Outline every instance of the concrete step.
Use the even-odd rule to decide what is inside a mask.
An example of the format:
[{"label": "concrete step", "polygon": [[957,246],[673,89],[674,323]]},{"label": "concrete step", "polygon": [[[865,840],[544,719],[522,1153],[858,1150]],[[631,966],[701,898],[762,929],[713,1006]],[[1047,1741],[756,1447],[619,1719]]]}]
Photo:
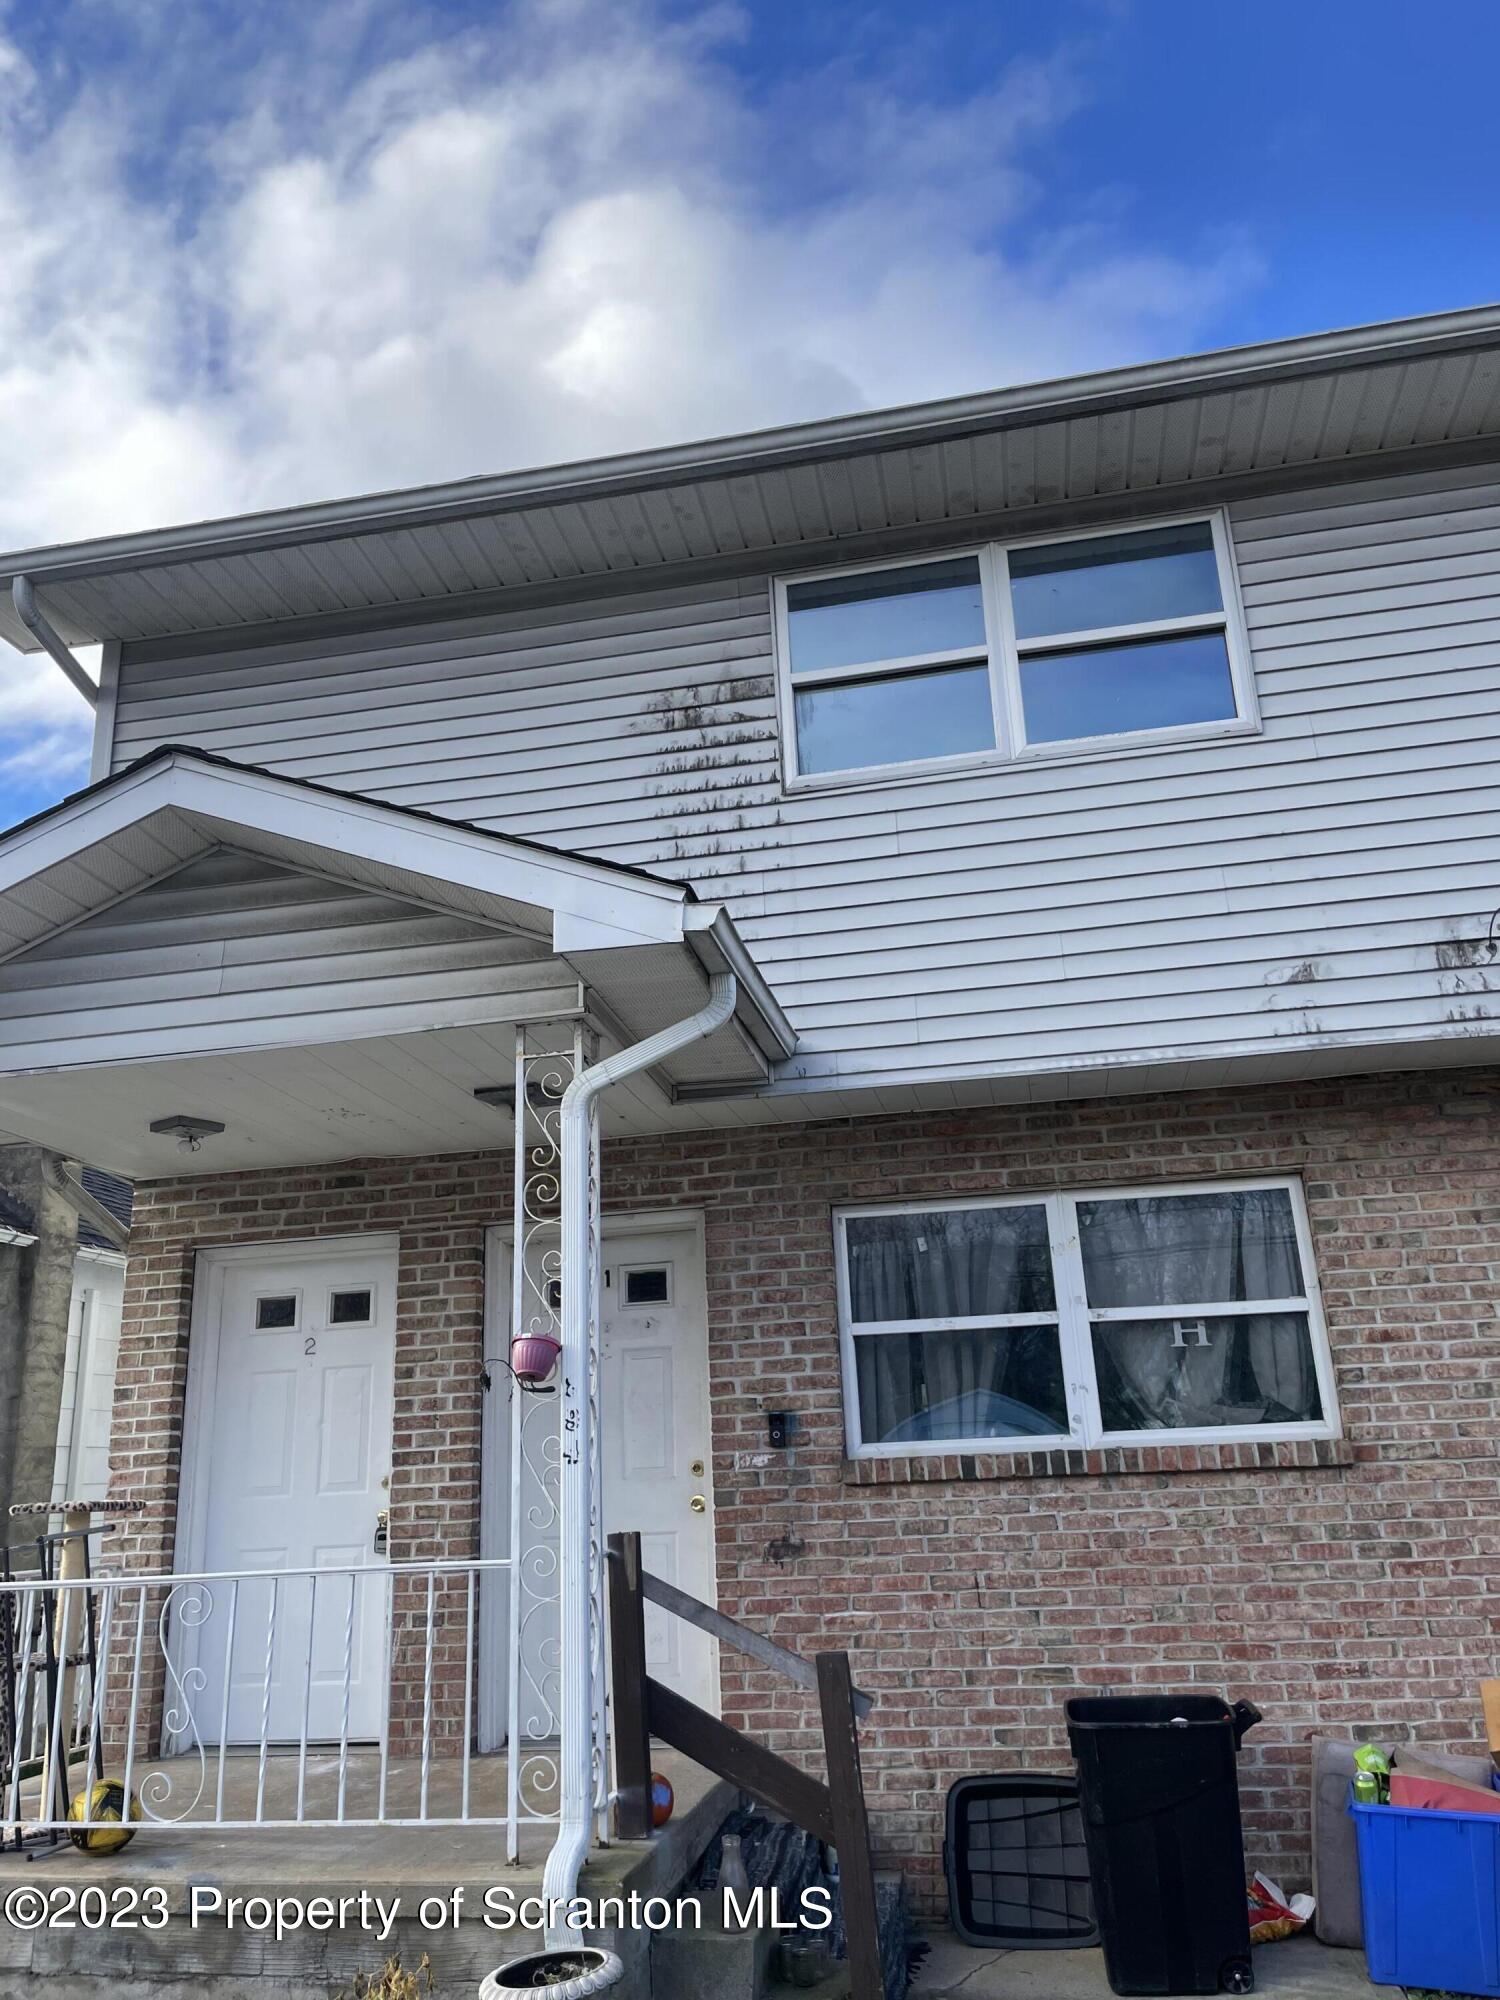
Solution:
[{"label": "concrete step", "polygon": [[653,2000],[762,2000],[768,1981],[772,1944],[770,1933],[719,1929],[705,1910],[705,1927],[701,1930],[683,1929],[659,1932],[651,1939],[651,1988]]}]

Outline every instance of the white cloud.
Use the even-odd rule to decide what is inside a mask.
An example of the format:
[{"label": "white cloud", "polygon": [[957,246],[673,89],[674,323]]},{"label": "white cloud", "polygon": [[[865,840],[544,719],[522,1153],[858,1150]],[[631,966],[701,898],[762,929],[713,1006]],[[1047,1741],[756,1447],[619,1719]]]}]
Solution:
[{"label": "white cloud", "polygon": [[[238,47],[237,102],[225,108],[206,1],[197,36],[171,33],[187,0],[163,13],[126,9],[153,77],[93,77],[60,104],[15,48],[0,47],[0,231],[10,251],[0,302],[0,543],[11,547],[662,442],[990,386],[1190,346],[1211,313],[1255,276],[1253,261],[1230,239],[1188,262],[1083,225],[1046,230],[1027,151],[1081,111],[1088,65],[1074,54],[978,77],[964,102],[926,103],[905,82],[831,71],[752,109],[724,57],[748,24],[723,8],[671,26],[640,0],[528,0],[486,30],[418,39],[411,13],[376,0],[326,0],[280,49]],[[0,664],[0,757],[56,758],[79,732],[54,669]],[[350,48],[384,49],[373,69],[351,77]],[[182,108],[215,87],[197,124]]]}]

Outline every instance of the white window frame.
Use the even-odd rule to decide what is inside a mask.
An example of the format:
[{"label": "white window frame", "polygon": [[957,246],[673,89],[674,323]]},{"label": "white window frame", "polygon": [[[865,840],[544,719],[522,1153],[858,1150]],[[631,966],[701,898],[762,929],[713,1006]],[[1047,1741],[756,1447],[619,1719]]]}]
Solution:
[{"label": "white window frame", "polygon": [[[1342,1435],[1334,1372],[1302,1183],[1296,1176],[1260,1176],[1248,1178],[1161,1183],[1147,1182],[995,1196],[970,1196],[921,1202],[842,1205],[833,1211],[839,1325],[847,1456],[885,1459],[977,1453],[1003,1455],[1061,1450],[1334,1440]],[[1319,1421],[1241,1426],[1204,1426],[1109,1432],[1103,1427],[1093,1363],[1091,1327],[1096,1323],[1152,1317],[1172,1318],[1233,1317],[1277,1311],[1306,1313],[1323,1416]],[[1290,1199],[1305,1293],[1296,1299],[1185,1303],[1171,1313],[1137,1308],[1089,1308],[1075,1211],[1079,1202],[1283,1190]],[[1058,1326],[1069,1419],[1067,1433],[959,1438],[889,1444],[862,1440],[855,1347],[857,1340],[881,1334],[985,1328],[998,1324]],[[854,1323],[850,1304],[846,1224],[852,1218],[875,1215],[936,1213],[1016,1206],[1045,1208],[1056,1290],[1056,1311],[1045,1313]]]},{"label": "white window frame", "polygon": [[[1262,727],[1227,515],[1216,509],[939,549],[873,563],[845,564],[782,575],[773,579],[773,627],[786,791],[827,790],[985,766],[1108,755],[1163,744],[1219,739],[1256,733]],[[849,680],[867,680],[975,662],[976,649],[962,648],[869,661],[792,676],[788,591],[791,586],[830,579],[849,580],[968,557],[979,565],[995,745],[946,755],[815,773],[801,772],[796,729],[795,694]],[[1012,615],[1008,552],[1200,523],[1211,528],[1222,602],[1220,611],[1018,641]],[[1206,631],[1224,632],[1236,709],[1232,718],[1033,743],[1027,741],[1020,678],[1020,660],[1032,655]]]},{"label": "white window frame", "polygon": [[[379,1315],[379,1289],[375,1281],[367,1283],[343,1283],[326,1288],[323,1316],[326,1330],[332,1332],[347,1330],[364,1330],[377,1326]],[[334,1296],[354,1292],[366,1292],[369,1299],[369,1311],[364,1319],[334,1321],[332,1311]]]}]

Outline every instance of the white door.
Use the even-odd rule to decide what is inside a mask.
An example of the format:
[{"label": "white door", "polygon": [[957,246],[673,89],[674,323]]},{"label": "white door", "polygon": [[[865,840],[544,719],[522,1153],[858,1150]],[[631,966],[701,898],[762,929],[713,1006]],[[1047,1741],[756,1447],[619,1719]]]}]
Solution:
[{"label": "white door", "polygon": [[109,1449],[122,1318],[124,1260],[97,1254],[79,1256],[75,1264],[69,1335],[60,1412],[53,1499],[55,1504],[65,1499],[104,1500],[110,1485]]},{"label": "white door", "polygon": [[[384,1639],[389,1581],[383,1527],[391,1466],[396,1253],[351,1249],[229,1262],[223,1268],[211,1402],[197,1446],[196,1476],[206,1484],[200,1568],[212,1574],[297,1569],[325,1574],[209,1586],[213,1606],[200,1628],[195,1661],[205,1680],[191,1707],[204,1741],[300,1740],[305,1706],[308,1740],[374,1739],[381,1731],[385,1705]],[[199,1615],[184,1605],[180,1619]]]},{"label": "white door", "polygon": [[[628,1228],[605,1229],[602,1283],[602,1449],[605,1531],[639,1530],[646,1567],[709,1604],[716,1602],[705,1291],[700,1237],[694,1228],[669,1226],[648,1235]],[[513,1391],[494,1370],[486,1411],[487,1553],[507,1554],[511,1506],[524,1525],[517,1624],[516,1726],[521,1744],[550,1744],[556,1737],[560,1688],[556,1542],[559,1509],[556,1395],[527,1395],[518,1407],[522,1428],[520,1466],[512,1483],[510,1451]],[[649,1604],[646,1612],[648,1658],[653,1675],[715,1714],[720,1705],[716,1643]],[[500,1748],[506,1740],[510,1637],[504,1592],[489,1593],[481,1632],[484,1666],[481,1677],[481,1748]],[[505,1353],[509,1322],[509,1255],[495,1254],[489,1266],[490,1352]],[[548,1284],[537,1250],[535,1276],[539,1294]]]},{"label": "white door", "polygon": [[[640,1531],[644,1568],[710,1605],[716,1601],[705,1297],[699,1242],[695,1232],[605,1237],[602,1306],[603,1497],[606,1532]],[[647,1661],[651,1675],[711,1712],[719,1711],[716,1645],[704,1633],[650,1604],[646,1612]]]}]

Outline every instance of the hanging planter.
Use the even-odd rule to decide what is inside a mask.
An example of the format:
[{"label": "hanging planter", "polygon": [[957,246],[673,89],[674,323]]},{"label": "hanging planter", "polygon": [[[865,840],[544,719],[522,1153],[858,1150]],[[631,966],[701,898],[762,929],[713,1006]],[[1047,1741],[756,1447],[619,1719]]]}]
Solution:
[{"label": "hanging planter", "polygon": [[522,1389],[535,1389],[544,1384],[554,1371],[561,1351],[561,1343],[551,1336],[536,1333],[516,1336],[511,1343],[510,1353],[511,1367]]}]

